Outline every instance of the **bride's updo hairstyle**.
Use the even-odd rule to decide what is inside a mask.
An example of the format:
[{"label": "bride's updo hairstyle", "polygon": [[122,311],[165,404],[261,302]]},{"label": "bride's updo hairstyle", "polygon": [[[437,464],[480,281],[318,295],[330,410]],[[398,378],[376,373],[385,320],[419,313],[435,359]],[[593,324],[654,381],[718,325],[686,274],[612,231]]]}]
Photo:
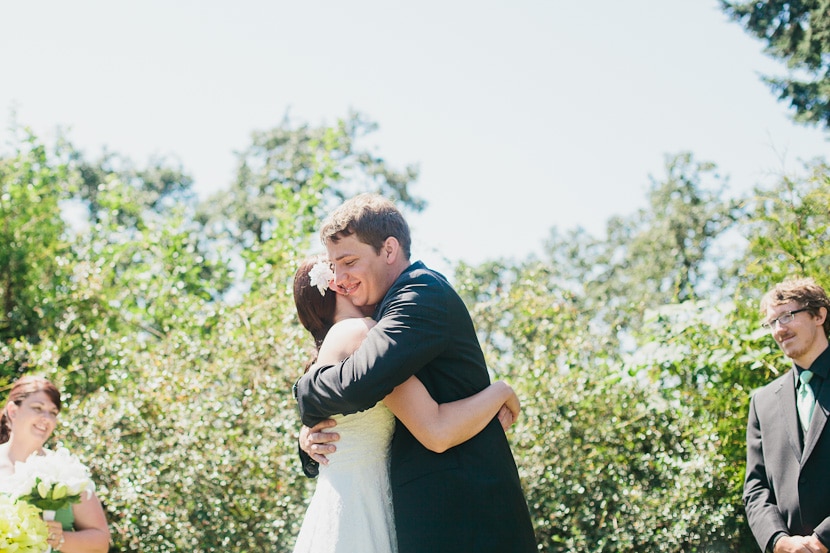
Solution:
[{"label": "bride's updo hairstyle", "polygon": [[315,256],[306,259],[301,263],[294,277],[293,289],[295,304],[300,322],[313,336],[317,350],[321,345],[324,338],[333,325],[336,303],[335,293],[329,289],[322,295],[317,287],[311,285],[309,273],[318,262],[326,260],[323,256]]},{"label": "bride's updo hairstyle", "polygon": [[60,412],[62,406],[60,393],[54,384],[45,378],[31,375],[27,375],[18,379],[12,387],[0,418],[0,443],[5,443],[10,439],[11,427],[7,412],[7,406],[12,403],[20,406],[27,397],[38,392],[42,391],[46,393]]}]

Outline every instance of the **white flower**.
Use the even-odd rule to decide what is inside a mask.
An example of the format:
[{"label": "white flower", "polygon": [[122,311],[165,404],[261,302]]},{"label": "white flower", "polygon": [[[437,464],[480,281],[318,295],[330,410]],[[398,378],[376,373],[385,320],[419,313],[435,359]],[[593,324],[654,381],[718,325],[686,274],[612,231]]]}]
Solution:
[{"label": "white flower", "polygon": [[83,493],[87,493],[87,498],[91,497],[95,489],[88,468],[75,456],[70,453],[65,447],[60,446],[55,450],[44,450],[44,455],[40,455],[35,452],[24,462],[16,462],[14,473],[4,487],[13,497],[24,497],[36,492],[41,498],[50,494],[52,500],[74,499]]},{"label": "white flower", "polygon": [[326,261],[318,261],[309,272],[309,277],[311,286],[316,286],[322,295],[325,295],[325,293],[328,288],[329,282],[334,279],[334,274],[329,263]]}]

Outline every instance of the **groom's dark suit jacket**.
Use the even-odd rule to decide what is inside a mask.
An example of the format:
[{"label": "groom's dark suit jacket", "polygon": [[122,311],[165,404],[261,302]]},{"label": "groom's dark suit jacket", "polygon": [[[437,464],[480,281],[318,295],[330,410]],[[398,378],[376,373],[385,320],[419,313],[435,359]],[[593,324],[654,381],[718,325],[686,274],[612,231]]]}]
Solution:
[{"label": "groom's dark suit jacket", "polygon": [[814,532],[825,545],[830,545],[830,425],[827,420],[830,408],[830,347],[814,361],[811,369],[821,380],[821,386],[817,394],[817,403],[808,432],[804,436],[800,428],[796,405],[796,388],[797,372],[794,368],[761,389],[751,397],[747,429],[747,466],[744,490],[744,500],[748,522],[761,550],[768,548],[773,537],[781,531],[789,535],[809,535]]},{"label": "groom's dark suit jacket", "polygon": [[[483,356],[470,316],[463,302],[443,276],[417,262],[404,271],[387,293],[376,312],[376,325],[353,356],[340,364],[310,371],[298,382],[296,391],[303,423],[310,426],[335,414],[348,414],[369,408],[414,374],[419,378],[438,403],[451,402],[479,392],[490,383]],[[434,453],[423,447],[401,423],[397,423],[391,446],[391,476],[395,517],[400,553],[487,553],[536,552],[536,545],[532,526],[513,457],[506,437],[496,418],[474,438],[441,454]]]}]

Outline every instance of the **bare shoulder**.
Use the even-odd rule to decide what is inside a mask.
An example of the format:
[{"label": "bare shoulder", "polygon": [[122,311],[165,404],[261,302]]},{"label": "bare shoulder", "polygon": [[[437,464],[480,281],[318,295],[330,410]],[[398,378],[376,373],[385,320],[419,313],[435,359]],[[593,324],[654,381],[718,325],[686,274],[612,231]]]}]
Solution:
[{"label": "bare shoulder", "polygon": [[349,318],[338,322],[330,329],[323,342],[317,360],[317,364],[331,364],[336,363],[350,356],[359,346],[369,331],[377,323],[369,318]]},{"label": "bare shoulder", "polygon": [[344,319],[334,324],[330,332],[356,332],[354,333],[363,332],[365,334],[370,329],[376,325],[376,323],[373,319],[366,317],[355,317]]}]

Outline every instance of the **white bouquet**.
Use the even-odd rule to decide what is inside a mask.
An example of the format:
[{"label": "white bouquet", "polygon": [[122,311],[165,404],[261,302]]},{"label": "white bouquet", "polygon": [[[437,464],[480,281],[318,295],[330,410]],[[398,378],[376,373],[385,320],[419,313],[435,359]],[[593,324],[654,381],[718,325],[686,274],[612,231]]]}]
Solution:
[{"label": "white bouquet", "polygon": [[81,494],[86,493],[88,499],[95,490],[88,468],[65,448],[59,446],[56,450],[46,450],[44,455],[33,454],[24,462],[17,462],[9,491],[12,496],[22,500],[44,511],[56,511],[70,504],[81,502]]}]

